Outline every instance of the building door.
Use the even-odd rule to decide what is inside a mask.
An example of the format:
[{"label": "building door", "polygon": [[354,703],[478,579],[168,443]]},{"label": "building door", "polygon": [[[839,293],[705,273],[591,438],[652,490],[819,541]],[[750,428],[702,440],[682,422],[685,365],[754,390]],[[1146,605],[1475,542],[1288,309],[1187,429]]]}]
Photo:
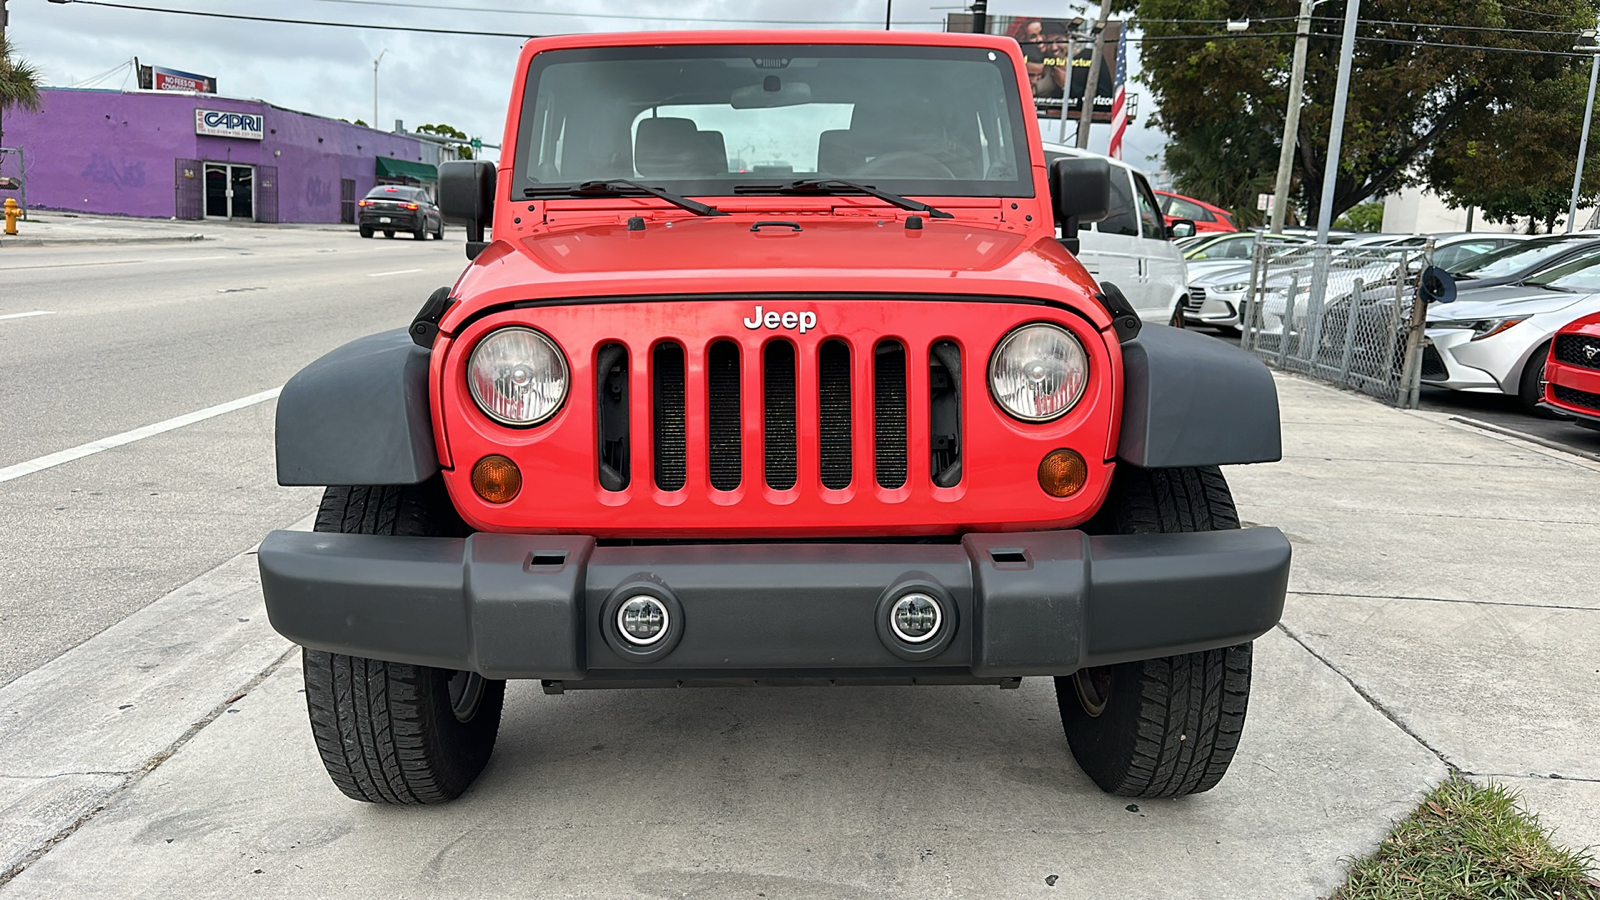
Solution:
[{"label": "building door", "polygon": [[351,179],[341,179],[340,184],[341,201],[340,206],[341,224],[356,224],[356,210],[355,181]]},{"label": "building door", "polygon": [[205,215],[209,218],[232,218],[253,220],[255,216],[255,192],[254,166],[209,162],[205,166]]}]

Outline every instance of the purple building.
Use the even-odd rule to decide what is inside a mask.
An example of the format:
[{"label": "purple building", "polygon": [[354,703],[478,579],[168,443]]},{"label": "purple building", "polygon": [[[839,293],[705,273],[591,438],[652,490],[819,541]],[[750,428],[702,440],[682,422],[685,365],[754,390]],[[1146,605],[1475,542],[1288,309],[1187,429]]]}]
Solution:
[{"label": "purple building", "polygon": [[267,222],[354,223],[355,202],[378,183],[433,184],[441,154],[453,159],[453,152],[431,141],[281,108],[265,102],[182,92],[44,89],[40,113],[12,112],[5,117],[5,144],[23,151],[27,169],[22,173],[27,204],[32,208],[179,219],[230,218]]}]

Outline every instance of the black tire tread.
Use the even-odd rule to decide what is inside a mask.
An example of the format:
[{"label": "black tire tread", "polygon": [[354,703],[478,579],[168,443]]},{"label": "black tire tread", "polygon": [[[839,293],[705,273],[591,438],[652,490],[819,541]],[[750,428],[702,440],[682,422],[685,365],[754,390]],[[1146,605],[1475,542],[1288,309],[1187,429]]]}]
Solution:
[{"label": "black tire tread", "polygon": [[[450,708],[447,671],[303,648],[302,652],[308,712],[317,750],[332,781],[349,798],[369,802],[407,805],[445,802],[460,795],[480,773],[492,750],[503,702],[504,681],[488,681],[476,715],[469,723],[457,722]],[[419,486],[339,486],[327,488],[315,522],[315,531],[410,536],[459,536],[469,531],[450,504],[438,478]]]},{"label": "black tire tread", "polygon": [[[1146,798],[1168,798],[1203,792],[1215,786],[1227,771],[1238,744],[1247,710],[1253,646],[1248,643],[1189,654],[1131,662],[1112,667],[1113,696],[1101,719],[1092,718],[1082,709],[1071,677],[1056,678],[1057,699],[1069,743],[1081,766],[1102,789],[1117,795]],[[1239,518],[1224,476],[1218,468],[1144,469],[1122,465],[1100,515],[1088,525],[1091,531],[1119,534],[1192,532],[1240,528]]]}]

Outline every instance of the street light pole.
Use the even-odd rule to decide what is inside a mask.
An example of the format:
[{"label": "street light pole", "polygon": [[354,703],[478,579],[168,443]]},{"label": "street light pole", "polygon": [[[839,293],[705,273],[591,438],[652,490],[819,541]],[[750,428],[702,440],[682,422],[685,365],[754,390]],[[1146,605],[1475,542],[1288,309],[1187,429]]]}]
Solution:
[{"label": "street light pole", "polygon": [[886,0],[885,27],[886,31],[891,30],[892,12],[892,0]]},{"label": "street light pole", "polygon": [[1282,234],[1286,220],[1289,188],[1297,142],[1311,16],[1314,0],[1302,0],[1298,20],[1284,132],[1274,190],[1273,206],[1270,218],[1269,234]]},{"label": "street light pole", "polygon": [[1580,44],[1579,49],[1588,50],[1593,56],[1589,86],[1579,150],[1565,231],[1570,234],[1574,231],[1581,184],[1586,156],[1588,140],[1595,98],[1597,77],[1600,77],[1600,47],[1593,46],[1593,37],[1591,34],[1589,47]]},{"label": "street light pole", "polygon": [[[1110,4],[1109,0],[1101,0],[1100,9],[1094,27],[1094,42],[1092,46],[1090,66],[1081,103],[1080,118],[1075,144],[1079,149],[1088,148],[1094,104],[1098,89],[1100,69],[1105,56],[1105,39],[1104,32],[1107,26]],[[1064,91],[1064,112],[1071,83],[1069,68],[1067,87]]]},{"label": "street light pole", "polygon": [[375,128],[379,128],[378,112],[378,71],[381,60],[387,51],[386,47],[373,62],[374,67],[373,84],[373,119],[371,127]]},{"label": "street light pole", "polygon": [[1346,11],[1329,144],[1322,189],[1318,222],[1317,243],[1326,244],[1331,224],[1333,200],[1340,155],[1350,76],[1353,65],[1354,38],[1361,0],[1349,0]]}]

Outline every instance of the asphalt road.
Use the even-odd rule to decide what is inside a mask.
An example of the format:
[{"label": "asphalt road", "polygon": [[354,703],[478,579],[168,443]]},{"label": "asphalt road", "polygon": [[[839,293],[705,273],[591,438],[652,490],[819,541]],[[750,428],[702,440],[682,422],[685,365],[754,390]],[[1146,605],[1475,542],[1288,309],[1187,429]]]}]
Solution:
[{"label": "asphalt road", "polygon": [[269,530],[298,520],[314,509],[318,491],[276,486],[270,439],[274,406],[270,399],[36,472],[18,475],[19,465],[273,389],[315,357],[357,336],[406,325],[433,288],[452,282],[465,264],[459,232],[446,241],[362,240],[352,231],[221,228],[218,239],[194,243],[4,249],[0,265],[0,507],[8,524],[0,538],[0,686],[10,682],[254,544]]}]

